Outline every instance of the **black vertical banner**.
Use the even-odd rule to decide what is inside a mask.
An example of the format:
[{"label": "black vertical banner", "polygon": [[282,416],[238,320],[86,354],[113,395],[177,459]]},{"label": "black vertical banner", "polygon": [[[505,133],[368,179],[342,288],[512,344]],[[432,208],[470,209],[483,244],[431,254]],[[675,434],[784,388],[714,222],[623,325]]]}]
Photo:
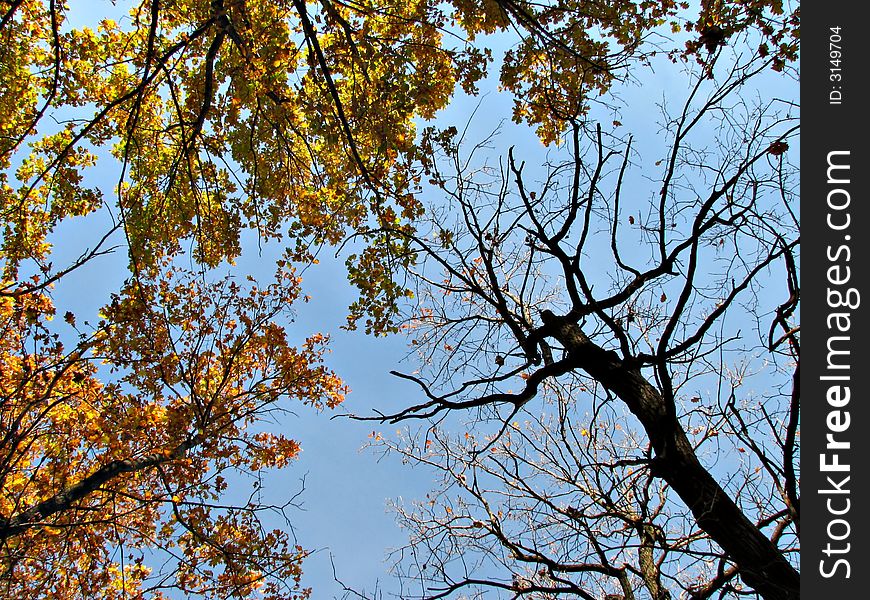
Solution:
[{"label": "black vertical banner", "polygon": [[866,390],[870,377],[867,347],[870,306],[870,215],[867,192],[870,169],[866,147],[870,97],[866,90],[869,35],[864,2],[809,0],[802,5],[801,46],[801,94],[802,116],[801,169],[802,305],[801,402],[801,560],[802,594],[804,598],[865,598],[868,593],[868,523],[870,468],[870,420]]}]

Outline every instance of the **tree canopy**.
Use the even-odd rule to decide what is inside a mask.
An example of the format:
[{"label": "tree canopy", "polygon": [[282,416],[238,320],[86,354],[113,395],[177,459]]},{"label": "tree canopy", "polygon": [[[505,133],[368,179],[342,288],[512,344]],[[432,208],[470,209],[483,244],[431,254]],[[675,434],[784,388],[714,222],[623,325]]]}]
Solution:
[{"label": "tree canopy", "polygon": [[[730,140],[696,191],[679,170],[704,170],[703,150],[683,143],[704,115],[720,113],[749,77],[786,70],[797,55],[798,11],[778,1],[681,3],[662,1],[366,0],[144,0],[125,3],[117,20],[82,17],[84,3],[43,0],[0,2],[0,270],[0,591],[10,597],[243,597],[290,598],[310,595],[299,583],[305,551],[283,530],[263,526],[265,513],[287,519],[286,505],[255,492],[244,504],[226,501],[228,480],[247,476],[257,488],[264,473],[292,462],[300,446],[268,424],[300,402],[322,410],[340,405],[348,389],[326,360],[328,334],[301,330],[293,323],[294,304],[307,301],[301,274],[326,246],[346,249],[346,271],[358,291],[346,324],[381,336],[436,323],[406,311],[441,288],[465,299],[472,323],[507,333],[495,346],[452,345],[460,350],[525,375],[529,398],[554,377],[583,370],[602,387],[596,403],[616,394],[640,420],[651,449],[639,472],[654,486],[671,486],[690,507],[701,541],[722,567],[707,583],[714,590],[739,577],[766,598],[785,597],[767,589],[751,561],[769,558],[789,591],[791,541],[776,545],[798,522],[793,470],[794,427],[788,417],[763,439],[785,450],[783,465],[769,463],[766,445],[751,446],[786,502],[780,513],[728,505],[729,514],[754,538],[748,555],[721,535],[683,491],[681,473],[707,477],[697,502],[720,502],[721,487],[688,446],[673,380],[690,379],[690,366],[676,376],[671,366],[725,348],[727,337],[707,337],[768,266],[785,261],[791,286],[795,243],[786,214],[763,205],[771,194],[792,201],[782,157],[790,135],[789,119],[758,109],[720,131]],[[721,82],[698,107],[691,103],[665,127],[673,139],[659,202],[643,219],[643,238],[655,257],[645,268],[622,262],[617,231],[621,174],[613,197],[599,207],[599,179],[617,155],[627,164],[630,141],[607,137],[590,124],[593,104],[607,104],[611,87],[641,72],[655,55],[686,65],[698,101],[707,81]],[[573,153],[554,173],[573,173],[572,184],[533,192],[512,154],[504,175],[522,202],[479,206],[459,189],[480,184],[463,171],[447,176],[441,161],[456,154],[456,125],[423,129],[459,93],[477,95],[493,65],[499,69],[500,92],[514,98],[513,121],[534,129],[542,143]],[[500,279],[507,232],[531,236],[515,245],[554,260],[565,288],[561,304],[527,286],[515,300]],[[57,303],[54,291],[83,271],[102,268],[108,255],[124,256],[123,282],[94,300],[94,311]],[[580,263],[591,230],[612,232],[614,289],[592,291]],[[431,392],[431,402],[399,412],[395,418],[492,404],[501,373],[461,389],[478,397],[452,401]],[[747,238],[757,246],[701,283],[699,249],[719,239],[738,250]],[[246,246],[277,242],[287,249],[265,277],[235,268]],[[728,413],[734,439],[756,440],[755,429],[767,413]],[[622,324],[638,318],[660,330],[657,347],[644,349]],[[666,278],[679,300],[666,311],[645,304]],[[793,304],[776,312],[794,360]],[[435,262],[462,284],[457,291],[420,270]],[[726,76],[716,73],[716,58],[729,43],[738,55]],[[682,471],[659,456],[675,445],[695,471]],[[649,392],[652,409],[620,389],[631,382]],[[445,212],[463,216],[464,229],[432,224]],[[596,161],[590,175],[580,140],[589,133]],[[709,290],[731,278],[733,292],[720,298]],[[447,348],[439,334],[416,343]],[[635,525],[640,533],[656,524],[643,516]],[[781,533],[768,537],[762,529],[775,522]],[[526,281],[550,275],[527,268]],[[433,188],[444,202],[426,203]],[[576,344],[592,350],[579,359]]]},{"label": "tree canopy", "polygon": [[419,386],[421,400],[364,419],[394,423],[425,421],[396,440],[382,437],[373,444],[408,461],[440,470],[441,485],[419,504],[395,507],[412,541],[395,556],[409,595],[436,598],[498,590],[531,597],[633,598],[800,597],[795,555],[799,550],[799,367],[797,171],[786,155],[798,128],[794,104],[783,100],[747,101],[740,90],[767,65],[757,53],[711,79],[705,70],[695,74],[682,106],[664,111],[662,154],[644,155],[632,151],[638,140],[615,125],[577,123],[563,150],[552,153],[537,172],[516,147],[498,162],[481,146],[442,136],[430,169],[453,210],[434,211],[414,239],[420,258],[413,270],[417,302],[408,309],[405,327],[420,357],[414,374],[395,373]]}]

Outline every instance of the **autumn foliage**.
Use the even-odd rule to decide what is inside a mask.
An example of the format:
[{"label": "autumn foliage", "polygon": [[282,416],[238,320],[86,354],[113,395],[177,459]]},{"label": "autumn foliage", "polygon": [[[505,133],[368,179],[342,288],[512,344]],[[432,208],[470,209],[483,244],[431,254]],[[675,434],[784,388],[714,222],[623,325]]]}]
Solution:
[{"label": "autumn foliage", "polygon": [[[291,326],[294,303],[305,300],[300,273],[321,247],[338,245],[355,233],[346,269],[360,296],[350,309],[348,323],[380,335],[397,331],[397,300],[409,295],[400,273],[416,259],[410,241],[423,208],[418,196],[423,171],[416,125],[445,107],[458,88],[473,95],[494,59],[484,34],[526,32],[500,62],[502,87],[516,97],[515,120],[535,126],[544,143],[556,142],[588,105],[643,56],[645,35],[670,22],[698,33],[714,23],[727,35],[748,27],[760,28],[766,51],[782,62],[795,57],[797,14],[783,16],[779,0],[744,3],[703,2],[702,13],[687,25],[676,18],[686,6],[668,0],[601,3],[561,0],[541,4],[500,0],[384,0],[353,2],[290,0],[144,0],[128,3],[117,19],[95,17],[108,3],[13,0],[0,3],[0,329],[0,595],[24,598],[123,598],[171,596],[293,598],[309,595],[299,584],[304,550],[283,530],[264,526],[265,517],[286,519],[282,505],[270,505],[255,491],[247,502],[226,503],[228,481],[244,478],[257,488],[264,472],[287,465],[301,450],[294,440],[269,431],[267,421],[301,403],[323,410],[341,403],[347,388],[324,363],[329,337]],[[91,309],[55,302],[58,291],[80,272],[99,273],[113,256],[124,256],[125,280],[115,288],[94,289]],[[269,282],[256,280],[233,268],[246,246],[271,242],[287,247]],[[675,58],[699,53],[690,43],[669,49]]]}]

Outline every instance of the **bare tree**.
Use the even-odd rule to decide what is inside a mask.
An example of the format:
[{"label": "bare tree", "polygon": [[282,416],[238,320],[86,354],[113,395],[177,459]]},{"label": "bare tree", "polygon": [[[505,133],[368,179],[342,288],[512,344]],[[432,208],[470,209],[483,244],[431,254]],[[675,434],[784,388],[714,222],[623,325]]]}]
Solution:
[{"label": "bare tree", "polygon": [[715,63],[720,50],[688,77],[681,107],[662,106],[663,155],[640,154],[633,138],[589,121],[572,120],[564,144],[536,174],[521,159],[530,152],[513,148],[495,165],[479,158],[493,146],[489,139],[469,151],[456,131],[429,132],[426,170],[445,198],[444,210],[431,209],[431,230],[412,238],[420,258],[413,276],[417,301],[405,325],[419,354],[421,370],[399,376],[417,383],[426,399],[370,418],[384,422],[425,421],[400,441],[377,440],[408,461],[432,465],[443,475],[441,486],[417,505],[396,507],[411,541],[394,556],[409,597],[476,597],[494,588],[516,597],[651,598],[763,597],[768,600],[799,598],[798,385],[799,358],[797,177],[787,149],[798,128],[794,104],[762,95],[753,81],[769,72],[769,62],[762,55],[735,57],[730,69]]}]

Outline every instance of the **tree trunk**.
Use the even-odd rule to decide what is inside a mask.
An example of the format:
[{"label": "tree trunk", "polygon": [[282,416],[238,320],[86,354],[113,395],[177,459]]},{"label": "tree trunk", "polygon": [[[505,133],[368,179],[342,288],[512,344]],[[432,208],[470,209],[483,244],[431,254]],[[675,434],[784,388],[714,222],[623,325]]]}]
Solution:
[{"label": "tree trunk", "polygon": [[164,453],[155,453],[135,459],[115,460],[107,463],[80,481],[14,516],[5,519],[0,516],[0,542],[18,535],[31,528],[44,526],[47,518],[69,509],[77,502],[81,500],[115,478],[123,474],[146,470],[182,457],[189,450],[201,442],[198,437],[194,437],[177,446],[174,450]]},{"label": "tree trunk", "polygon": [[744,581],[767,600],[797,600],[799,596],[799,574],[778,549],[747,517],[702,465],[678,420],[674,409],[637,369],[626,365],[615,352],[605,350],[593,343],[576,324],[559,320],[548,314],[544,325],[553,325],[554,335],[583,370],[625,402],[644,427],[654,449],[653,474],[667,482],[691,510],[698,524],[727,554],[736,565]]}]

